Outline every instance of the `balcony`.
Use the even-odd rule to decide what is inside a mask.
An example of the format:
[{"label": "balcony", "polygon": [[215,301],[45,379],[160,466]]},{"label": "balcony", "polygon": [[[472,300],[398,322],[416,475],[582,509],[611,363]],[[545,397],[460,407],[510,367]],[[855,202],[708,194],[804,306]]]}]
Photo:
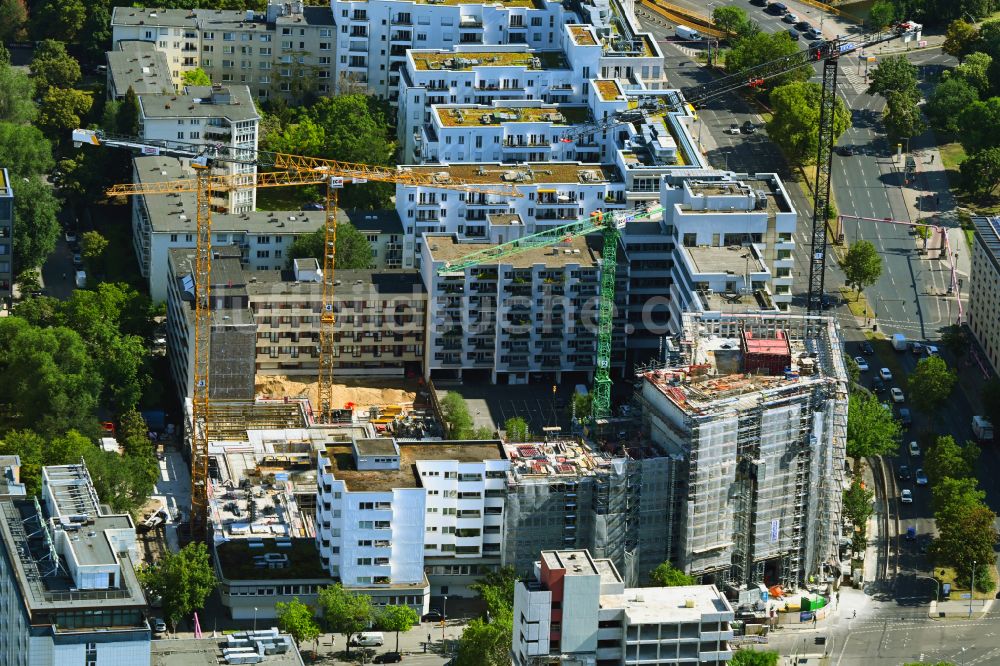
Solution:
[{"label": "balcony", "polygon": [[460,20],[460,29],[480,29],[484,26],[481,17],[471,16],[462,16]]}]

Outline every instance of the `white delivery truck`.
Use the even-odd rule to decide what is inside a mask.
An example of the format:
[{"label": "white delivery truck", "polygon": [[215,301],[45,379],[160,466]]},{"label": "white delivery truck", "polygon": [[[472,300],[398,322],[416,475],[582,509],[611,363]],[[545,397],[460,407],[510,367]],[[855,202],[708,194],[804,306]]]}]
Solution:
[{"label": "white delivery truck", "polygon": [[907,341],[905,335],[896,333],[892,337],[892,345],[894,350],[904,352],[908,349]]},{"label": "white delivery truck", "polygon": [[696,30],[683,25],[677,25],[675,28],[675,33],[678,38],[685,40],[693,40],[695,41],[703,39],[702,35]]},{"label": "white delivery truck", "polygon": [[85,288],[87,283],[87,276],[86,272],[82,270],[78,270],[75,274],[75,283],[77,288]]},{"label": "white delivery truck", "polygon": [[972,427],[974,435],[979,442],[988,442],[993,440],[993,424],[988,418],[978,415],[974,415],[972,421]]}]

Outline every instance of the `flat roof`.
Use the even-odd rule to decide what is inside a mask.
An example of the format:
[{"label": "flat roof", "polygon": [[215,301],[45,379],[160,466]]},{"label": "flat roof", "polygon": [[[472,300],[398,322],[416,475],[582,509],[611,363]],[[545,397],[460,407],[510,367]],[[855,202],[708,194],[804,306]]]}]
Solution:
[{"label": "flat roof", "polygon": [[603,101],[611,101],[625,99],[620,86],[616,79],[599,79],[594,81],[594,85]]},{"label": "flat roof", "polygon": [[[205,638],[201,639],[183,639],[155,640],[150,643],[150,666],[217,666],[224,662],[222,649],[226,644],[225,640],[217,638]],[[303,661],[292,640],[291,650],[282,654],[268,654],[263,661],[264,666],[303,666]],[[266,623],[263,621],[259,623],[262,629]]]},{"label": "flat roof", "polygon": [[118,43],[118,49],[105,53],[114,88],[120,94],[125,94],[130,87],[136,94],[169,93],[174,91],[170,68],[165,52],[156,48],[153,42],[141,40],[123,40]]},{"label": "flat roof", "polygon": [[605,583],[621,583],[622,579],[610,560],[605,558],[593,558],[587,549],[569,549],[554,551],[542,551],[541,558],[549,570],[564,570],[566,576],[598,575]]},{"label": "flat roof", "polygon": [[403,234],[403,226],[398,213],[395,209],[365,210],[342,210],[338,208],[338,221],[343,215],[356,228],[360,231],[393,234]]},{"label": "flat roof", "polygon": [[529,106],[433,105],[433,112],[439,119],[442,125],[448,127],[460,126],[464,127],[497,126],[508,123],[549,123],[553,125],[576,125],[588,122],[591,118],[590,109],[585,105],[559,105]]},{"label": "flat roof", "polygon": [[475,440],[471,441],[419,442],[400,443],[400,465],[398,470],[357,470],[351,443],[328,445],[324,454],[330,465],[329,470],[335,478],[344,482],[349,491],[390,491],[396,488],[416,488],[422,486],[416,466],[417,461],[432,460],[454,460],[460,462],[481,462],[487,460],[504,460],[505,456],[502,443],[498,440]]},{"label": "flat roof", "polygon": [[683,251],[689,256],[697,273],[726,273],[741,276],[747,272],[754,273],[765,272],[766,268],[751,248],[743,246],[705,246],[682,247]]},{"label": "flat roof", "polygon": [[415,50],[408,51],[417,70],[441,70],[466,71],[478,67],[522,67],[529,70],[569,70],[569,64],[563,52],[550,50],[533,50],[511,51],[492,50],[474,51]]},{"label": "flat roof", "polygon": [[605,182],[622,182],[616,167],[609,164],[596,164],[577,162],[537,162],[513,164],[497,163],[467,163],[400,166],[400,169],[412,171],[412,173],[433,175],[438,182],[447,183],[452,178],[459,179],[471,184],[510,183],[520,186],[535,184],[595,184]]},{"label": "flat roof", "polygon": [[624,608],[629,624],[645,624],[695,622],[700,620],[703,615],[720,614],[732,614],[733,610],[729,603],[718,589],[713,585],[689,585],[691,586],[627,588],[624,594]]},{"label": "flat roof", "polygon": [[138,95],[139,104],[143,115],[147,118],[189,118],[198,117],[225,118],[233,122],[256,120],[260,118],[247,85],[238,85],[220,86],[190,86],[181,94],[169,93],[147,93]]},{"label": "flat roof", "polygon": [[973,217],[972,221],[975,231],[975,236],[978,240],[980,246],[986,251],[989,258],[994,266],[994,270],[1000,271],[1000,218],[996,217]]},{"label": "flat roof", "polygon": [[[209,281],[213,291],[220,287],[223,291],[240,290],[246,285],[246,279],[240,259],[241,255],[238,246],[230,244],[213,248],[213,257],[210,269]],[[196,248],[170,248],[168,252],[169,262],[173,269],[174,277],[178,279],[193,273],[196,256]]]},{"label": "flat roof", "polygon": [[[269,25],[262,19],[263,13],[256,13],[253,21],[246,21],[246,11],[236,10],[138,8],[132,7],[114,7],[112,11],[112,25],[128,25],[132,26],[147,25],[171,27],[185,27],[205,29],[220,29],[226,27],[250,31],[269,29]],[[334,24],[331,6],[325,6],[304,6],[302,14],[291,14],[277,18],[276,24],[298,24],[327,26]]]},{"label": "flat roof", "polygon": [[[258,580],[330,580],[329,572],[323,567],[314,539],[310,538],[297,538],[287,539],[288,546],[280,546],[277,539],[264,537],[256,539],[252,536],[247,538],[233,539],[220,543],[215,546],[222,575],[229,581]],[[256,566],[255,557],[270,554],[283,554],[287,556],[288,566],[274,569]]]},{"label": "flat roof", "polygon": [[396,447],[392,438],[366,438],[354,440],[354,443],[360,455],[366,456],[370,455],[389,456],[393,456],[397,455]]},{"label": "flat roof", "polygon": [[598,42],[593,31],[593,27],[588,25],[568,25],[569,29],[575,43],[581,46],[597,46]]},{"label": "flat roof", "polygon": [[489,223],[495,226],[504,226],[521,225],[523,222],[519,214],[515,213],[510,214],[487,214],[487,219]]},{"label": "flat roof", "polygon": [[[376,294],[390,296],[412,296],[418,300],[423,300],[425,293],[419,271],[411,269],[393,269],[379,270],[357,269],[337,269],[334,274],[335,284],[338,288],[334,291],[334,301],[350,301],[362,297]],[[295,295],[314,296],[322,293],[322,284],[318,282],[296,282],[293,270],[244,270],[247,277],[246,290],[251,297],[273,295]]]},{"label": "flat roof", "polygon": [[[585,268],[599,268],[601,255],[596,245],[589,242],[586,237],[577,236],[553,246],[534,248],[506,257],[501,261],[483,261],[481,265],[496,265],[500,263],[518,268],[529,268],[537,264],[542,264],[548,267],[559,268],[574,264],[578,264]],[[430,250],[432,261],[453,262],[462,259],[468,255],[495,247],[495,244],[487,243],[462,242],[457,240],[454,235],[435,235],[425,234],[423,238]]]}]

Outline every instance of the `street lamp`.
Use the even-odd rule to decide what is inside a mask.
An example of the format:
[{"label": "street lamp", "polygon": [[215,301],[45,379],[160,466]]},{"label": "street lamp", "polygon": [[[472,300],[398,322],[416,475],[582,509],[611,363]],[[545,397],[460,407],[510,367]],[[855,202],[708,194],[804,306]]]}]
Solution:
[{"label": "street lamp", "polygon": [[445,640],[445,627],[447,615],[446,609],[448,596],[444,594],[443,598],[442,613],[442,642],[446,641]]},{"label": "street lamp", "polygon": [[256,632],[257,624],[257,616],[258,608],[254,606],[253,625],[253,631]]},{"label": "street lamp", "polygon": [[969,614],[969,618],[971,619],[973,611],[973,604],[975,588],[975,569],[977,562],[973,559],[972,574],[970,589]]}]

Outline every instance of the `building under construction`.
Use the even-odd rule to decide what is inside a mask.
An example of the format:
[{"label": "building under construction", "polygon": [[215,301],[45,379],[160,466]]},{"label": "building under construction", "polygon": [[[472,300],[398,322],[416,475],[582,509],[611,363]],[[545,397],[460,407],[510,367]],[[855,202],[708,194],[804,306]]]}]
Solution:
[{"label": "building under construction", "polygon": [[739,586],[761,582],[794,588],[810,580],[823,580],[837,567],[847,423],[847,376],[836,322],[827,318],[772,315],[686,315],[679,347],[681,363],[640,372],[636,389],[645,435],[679,462],[671,468],[670,485],[677,509],[669,512],[664,536],[670,560],[689,574]]}]

